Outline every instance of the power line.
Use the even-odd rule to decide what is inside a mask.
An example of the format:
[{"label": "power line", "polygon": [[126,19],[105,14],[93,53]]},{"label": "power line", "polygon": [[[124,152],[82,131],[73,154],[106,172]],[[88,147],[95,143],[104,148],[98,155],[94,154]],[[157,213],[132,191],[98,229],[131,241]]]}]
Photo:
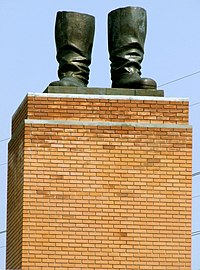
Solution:
[{"label": "power line", "polygon": [[7,138],[0,140],[0,143],[6,141],[10,139],[11,138]]},{"label": "power line", "polygon": [[190,107],[195,106],[200,104],[200,102],[196,102],[198,103],[194,103],[190,105]]},{"label": "power line", "polygon": [[194,231],[193,233],[192,231],[192,236],[195,236],[200,235],[200,231]]},{"label": "power line", "polygon": [[[192,73],[176,79],[160,85],[157,87],[161,87],[172,83],[176,82],[180,80],[182,80],[189,77],[193,76],[200,73],[200,69],[199,71]],[[198,105],[200,105],[200,102],[198,102],[191,104],[190,107]]]},{"label": "power line", "polygon": [[197,172],[192,174],[192,178],[193,177],[200,175],[200,171]]},{"label": "power line", "polygon": [[161,87],[172,83],[176,82],[180,80],[182,80],[191,76],[193,76],[200,73],[200,69],[199,71],[189,74],[174,80],[168,82],[158,86],[159,87]]},{"label": "power line", "polygon": [[192,197],[193,199],[196,198],[200,198],[200,195],[197,195]]},{"label": "power line", "polygon": [[6,230],[2,231],[0,231],[0,234],[2,234],[6,233]]},{"label": "power line", "polygon": [[8,165],[6,164],[8,163],[4,163],[0,164],[0,166]]}]

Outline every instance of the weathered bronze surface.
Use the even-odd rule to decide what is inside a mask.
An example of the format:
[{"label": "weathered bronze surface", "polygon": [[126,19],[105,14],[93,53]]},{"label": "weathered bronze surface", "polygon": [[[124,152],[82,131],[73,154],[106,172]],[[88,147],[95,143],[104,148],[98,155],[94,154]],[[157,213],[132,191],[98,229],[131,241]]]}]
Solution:
[{"label": "weathered bronze surface", "polygon": [[[156,90],[157,88],[156,82],[152,79],[148,78],[141,78],[141,63],[143,59],[144,51],[144,44],[146,36],[147,20],[146,12],[143,8],[137,7],[126,7],[111,11],[108,15],[108,43],[111,65],[111,70],[112,88],[146,89],[145,90],[151,89]],[[58,73],[59,81],[52,82],[50,86],[86,87],[89,79],[89,66],[91,62],[91,55],[93,44],[95,25],[95,18],[91,15],[74,12],[69,12],[63,11],[57,13],[55,28],[55,36],[57,51],[57,58],[59,65]]]},{"label": "weathered bronze surface", "polygon": [[141,72],[141,63],[143,59],[144,49],[144,44],[146,36],[147,21],[147,17],[146,12],[143,8],[137,7],[128,7],[124,8],[120,8],[110,12],[108,15],[108,44],[110,56],[111,64],[111,71],[112,87],[117,88],[124,88],[147,89],[157,89],[156,83],[154,80],[147,78],[140,78]]},{"label": "weathered bronze surface", "polygon": [[140,89],[110,88],[100,88],[80,87],[76,87],[56,86],[49,86],[45,89],[44,93],[49,93],[74,94],[93,95],[101,95],[118,96],[122,95],[127,96],[147,96],[162,97],[164,96],[164,92],[163,90],[149,89]]},{"label": "weathered bronze surface", "polygon": [[57,52],[57,60],[59,64],[58,75],[60,81],[53,82],[49,85],[58,86],[68,86],[83,87],[87,86],[89,77],[89,66],[91,62],[91,55],[93,44],[94,33],[95,27],[95,18],[91,15],[74,12],[67,12],[63,11],[57,13],[55,28],[55,36]]}]

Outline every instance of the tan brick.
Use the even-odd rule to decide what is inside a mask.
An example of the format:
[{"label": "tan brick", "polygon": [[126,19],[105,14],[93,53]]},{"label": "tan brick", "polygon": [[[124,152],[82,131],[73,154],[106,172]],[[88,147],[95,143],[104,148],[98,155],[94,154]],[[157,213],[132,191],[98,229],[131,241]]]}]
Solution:
[{"label": "tan brick", "polygon": [[[9,145],[8,213],[7,264],[7,268],[34,269],[102,269],[190,269],[191,231],[191,130],[187,128],[160,128],[121,126],[93,126],[53,124],[25,124],[12,139]],[[156,123],[171,124],[188,124],[188,102],[160,100],[98,99],[48,97],[44,96],[28,96],[13,119],[12,128],[13,135],[24,119],[99,121]]]}]

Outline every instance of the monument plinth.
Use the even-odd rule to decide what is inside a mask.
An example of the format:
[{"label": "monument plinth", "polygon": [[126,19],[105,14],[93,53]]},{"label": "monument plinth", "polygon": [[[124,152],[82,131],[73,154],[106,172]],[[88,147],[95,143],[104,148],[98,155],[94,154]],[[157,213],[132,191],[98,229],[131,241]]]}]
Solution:
[{"label": "monument plinth", "polygon": [[36,269],[68,269],[72,270],[89,269],[117,269],[180,269],[189,270],[191,266],[191,181],[192,159],[192,130],[188,122],[188,100],[179,98],[143,97],[128,95],[107,95],[113,90],[97,89],[91,94],[78,94],[79,88],[72,94],[70,88],[62,90],[68,94],[45,93],[41,94],[33,93],[28,94],[12,118],[12,136],[9,146],[8,203],[7,238],[7,268],[27,270]]},{"label": "monument plinth", "polygon": [[44,93],[71,94],[77,94],[96,95],[104,95],[119,96],[117,95],[124,96],[145,96],[164,97],[164,90],[150,89],[131,89],[125,88],[127,89],[121,88],[99,88],[79,87],[73,88],[75,87],[57,86],[49,86],[45,89]]}]

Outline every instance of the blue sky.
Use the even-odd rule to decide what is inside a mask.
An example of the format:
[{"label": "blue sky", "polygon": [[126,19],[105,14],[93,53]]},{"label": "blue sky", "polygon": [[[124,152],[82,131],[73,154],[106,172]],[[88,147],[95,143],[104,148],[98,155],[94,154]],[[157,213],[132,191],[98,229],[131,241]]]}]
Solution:
[{"label": "blue sky", "polygon": [[[190,123],[193,127],[193,173],[200,171],[200,127],[199,123],[200,107],[200,73],[200,0],[134,0],[103,0],[99,1],[85,0],[0,0],[0,30],[1,38],[0,49],[1,87],[0,110],[0,164],[7,163],[7,141],[1,141],[10,137],[11,117],[25,96],[29,92],[42,92],[50,82],[57,79],[57,63],[55,57],[54,26],[56,12],[60,10],[84,12],[94,15],[96,19],[96,27],[89,86],[94,87],[110,87],[109,57],[107,47],[107,16],[108,12],[119,7],[130,6],[140,6],[146,8],[148,15],[148,30],[145,48],[145,55],[142,67],[143,76],[153,78],[161,85],[196,72],[197,74],[164,86],[160,88],[165,90],[165,97],[188,97],[190,102]],[[7,165],[0,165],[0,231],[4,231],[6,227],[6,199]],[[200,231],[200,182],[200,175],[193,178],[193,231]],[[192,259],[193,263],[192,270],[200,270],[200,234],[193,237]],[[5,234],[0,234],[0,269],[5,269]]]}]

